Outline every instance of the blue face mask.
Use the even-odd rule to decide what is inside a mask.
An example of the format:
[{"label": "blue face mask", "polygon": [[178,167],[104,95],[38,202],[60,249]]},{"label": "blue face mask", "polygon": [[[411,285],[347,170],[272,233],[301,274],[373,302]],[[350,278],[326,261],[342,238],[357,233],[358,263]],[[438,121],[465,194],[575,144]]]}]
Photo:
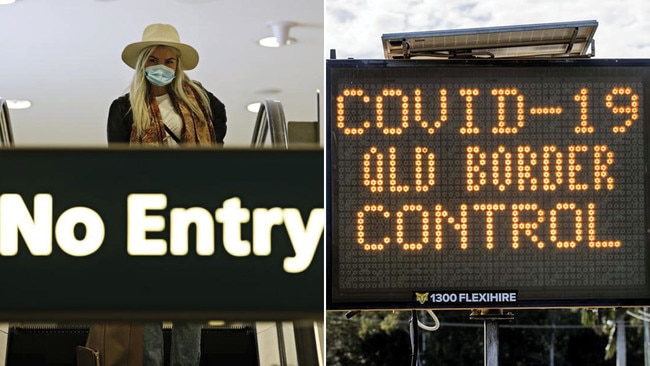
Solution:
[{"label": "blue face mask", "polygon": [[165,86],[169,84],[175,77],[175,71],[172,69],[163,65],[153,65],[155,66],[150,66],[145,69],[145,76],[148,81],[154,85],[159,86]]}]

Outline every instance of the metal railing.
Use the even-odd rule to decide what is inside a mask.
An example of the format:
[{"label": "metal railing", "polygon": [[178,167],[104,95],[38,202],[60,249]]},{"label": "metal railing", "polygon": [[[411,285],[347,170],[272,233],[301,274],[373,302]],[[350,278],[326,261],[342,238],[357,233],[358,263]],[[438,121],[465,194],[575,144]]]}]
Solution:
[{"label": "metal railing", "polygon": [[281,103],[276,100],[266,99],[262,102],[258,112],[255,124],[251,143],[252,147],[262,147],[267,140],[267,134],[270,138],[271,147],[288,148],[288,138],[287,125],[283,108]]},{"label": "metal railing", "polygon": [[0,146],[7,146],[5,147],[13,146],[13,134],[11,126],[9,111],[6,100],[0,98]]}]

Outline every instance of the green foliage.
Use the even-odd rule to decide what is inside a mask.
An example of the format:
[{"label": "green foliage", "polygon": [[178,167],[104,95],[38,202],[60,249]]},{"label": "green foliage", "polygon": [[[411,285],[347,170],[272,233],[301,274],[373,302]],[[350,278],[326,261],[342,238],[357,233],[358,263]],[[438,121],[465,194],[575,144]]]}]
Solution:
[{"label": "green foliage", "polygon": [[605,354],[604,357],[607,360],[612,359],[616,354],[616,321],[617,317],[622,315],[617,315],[617,310],[613,308],[606,308],[602,309],[581,309],[582,318],[581,319],[583,325],[591,326],[597,334],[607,336],[607,343],[604,349]]},{"label": "green foliage", "polygon": [[363,312],[357,315],[361,324],[361,328],[359,331],[359,337],[363,339],[375,335],[380,332],[387,334],[390,334],[398,329],[400,321],[404,321],[404,312],[399,313],[399,312],[378,311],[376,312]]},{"label": "green foliage", "polygon": [[[625,315],[630,311],[634,312],[638,309],[598,308],[600,309],[580,309],[582,325],[591,326],[597,334],[607,337],[607,343],[604,349],[604,358],[607,360],[614,359],[617,352],[616,331],[626,331],[626,344],[641,343],[641,347],[629,347],[625,350],[629,364],[630,359],[635,360],[634,364],[638,364],[643,361],[643,323],[638,319]],[[629,324],[631,326],[624,329],[617,329],[616,320],[620,318],[624,320],[630,319]]]},{"label": "green foliage", "polygon": [[610,308],[599,308],[595,309],[580,309],[581,317],[581,324],[583,325],[592,327],[597,334],[610,336],[611,334],[615,332],[615,322],[617,315],[616,309]]},{"label": "green foliage", "polygon": [[366,365],[379,366],[410,365],[411,348],[408,330],[404,328],[404,321],[408,322],[408,312],[364,311],[349,319],[345,317],[344,313],[336,312],[328,312],[326,328],[327,340],[327,365],[340,366],[349,366]]}]

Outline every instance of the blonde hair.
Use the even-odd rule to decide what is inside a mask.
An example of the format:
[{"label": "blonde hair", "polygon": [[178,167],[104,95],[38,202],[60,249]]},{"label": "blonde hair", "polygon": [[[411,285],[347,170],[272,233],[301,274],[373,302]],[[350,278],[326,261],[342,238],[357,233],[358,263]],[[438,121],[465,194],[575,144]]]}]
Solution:
[{"label": "blonde hair", "polygon": [[[204,89],[196,82],[190,80],[182,68],[181,56],[179,50],[173,47],[153,45],[145,48],[139,53],[135,69],[135,74],[130,85],[130,92],[129,97],[133,118],[133,122],[137,129],[138,135],[151,124],[152,118],[149,112],[150,88],[145,76],[145,65],[149,57],[157,47],[164,47],[173,51],[177,57],[177,67],[174,79],[169,86],[170,97],[180,103],[185,104],[194,115],[209,122],[212,118],[208,96]],[[199,98],[208,115],[204,115],[203,111],[199,105],[190,101],[182,85],[189,85]]]}]

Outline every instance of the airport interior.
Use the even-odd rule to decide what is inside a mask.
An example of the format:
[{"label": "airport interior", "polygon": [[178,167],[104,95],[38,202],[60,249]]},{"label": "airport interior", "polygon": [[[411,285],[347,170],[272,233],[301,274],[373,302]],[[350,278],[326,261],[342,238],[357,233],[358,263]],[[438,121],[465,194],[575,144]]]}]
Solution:
[{"label": "airport interior", "polygon": [[[111,101],[127,93],[134,71],[119,58],[126,45],[140,40],[147,25],[157,23],[170,24],[177,28],[181,42],[192,45],[200,55],[198,66],[187,73],[224,103],[228,120],[224,148],[214,152],[228,157],[241,155],[273,164],[276,155],[289,161],[295,156],[309,152],[309,161],[317,164],[319,187],[308,194],[322,209],[322,92],[324,76],[323,63],[323,3],[317,0],[264,1],[256,0],[232,2],[205,0],[93,0],[80,2],[75,0],[39,1],[19,0],[12,4],[0,5],[0,24],[14,35],[2,46],[12,57],[4,57],[0,88],[0,143],[4,149],[45,156],[67,151],[76,156],[87,154],[111,155],[112,147],[107,147],[107,118]],[[313,285],[320,308],[303,311],[291,303],[301,303],[279,293],[266,301],[245,299],[239,301],[258,304],[238,312],[236,299],[228,311],[183,313],[183,305],[164,312],[162,316],[186,316],[202,322],[201,341],[201,365],[323,365],[324,344],[322,283],[323,263],[320,257],[308,271],[321,281]],[[148,305],[141,306],[137,312],[96,312],[92,309],[80,316],[73,310],[59,309],[53,312],[49,300],[40,299],[29,307],[35,312],[8,305],[2,312],[6,321],[0,324],[0,365],[76,365],[76,347],[86,344],[90,323],[107,320],[138,321]],[[276,194],[263,175],[250,179],[260,200],[269,200]],[[166,361],[168,365],[173,322],[162,319]],[[205,279],[205,297],[218,297],[220,290]],[[279,286],[290,287],[295,277],[282,272]],[[263,268],[268,261],[255,262],[261,277],[276,268]],[[248,276],[234,268],[233,276]],[[17,258],[28,252],[21,246]],[[75,276],[83,280],[84,274],[80,269]],[[64,298],[70,284],[60,295]],[[265,308],[267,302],[276,308]]]}]

